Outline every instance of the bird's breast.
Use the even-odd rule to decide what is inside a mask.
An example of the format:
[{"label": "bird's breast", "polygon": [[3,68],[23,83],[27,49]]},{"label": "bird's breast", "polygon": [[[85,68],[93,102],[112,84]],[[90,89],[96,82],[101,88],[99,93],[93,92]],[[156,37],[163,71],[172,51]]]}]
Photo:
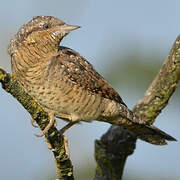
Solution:
[{"label": "bird's breast", "polygon": [[66,81],[62,80],[58,81],[52,79],[49,81],[44,82],[41,86],[35,85],[32,89],[31,93],[37,100],[42,106],[49,110],[52,110],[55,114],[58,117],[73,120],[71,121],[78,120],[89,121],[97,119],[101,112],[101,102],[102,98],[101,97],[84,90]]}]

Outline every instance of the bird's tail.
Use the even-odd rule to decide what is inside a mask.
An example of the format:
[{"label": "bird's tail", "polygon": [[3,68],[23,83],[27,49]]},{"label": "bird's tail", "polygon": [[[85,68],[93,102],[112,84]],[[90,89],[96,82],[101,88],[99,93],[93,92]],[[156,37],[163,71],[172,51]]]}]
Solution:
[{"label": "bird's tail", "polygon": [[137,138],[138,138],[149,143],[156,145],[165,145],[168,143],[165,141],[176,141],[176,139],[164,132],[158,128],[152,125],[148,125],[147,123],[142,120],[137,116],[130,110],[125,106],[121,106],[121,110],[120,115],[122,115],[111,122],[112,124],[122,126],[122,127],[127,129],[135,134]]},{"label": "bird's tail", "polygon": [[139,124],[135,123],[137,124],[133,124],[129,126],[129,129],[127,126],[127,130],[128,129],[134,133],[137,137],[138,138],[149,143],[156,145],[166,145],[167,143],[167,141],[176,141],[176,139],[166,133],[158,128],[152,125],[145,125]]}]

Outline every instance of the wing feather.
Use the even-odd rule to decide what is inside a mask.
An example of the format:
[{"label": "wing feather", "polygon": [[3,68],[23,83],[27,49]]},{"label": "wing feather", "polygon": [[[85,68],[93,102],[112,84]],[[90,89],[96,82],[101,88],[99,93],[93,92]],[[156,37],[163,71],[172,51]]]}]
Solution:
[{"label": "wing feather", "polygon": [[68,79],[72,81],[81,87],[85,89],[98,94],[103,97],[108,99],[113,100],[126,106],[125,104],[119,95],[103,77],[97,72],[89,62],[78,53],[71,49],[61,46],[59,48],[59,54],[56,58],[60,64],[64,66],[65,72],[68,77]]}]

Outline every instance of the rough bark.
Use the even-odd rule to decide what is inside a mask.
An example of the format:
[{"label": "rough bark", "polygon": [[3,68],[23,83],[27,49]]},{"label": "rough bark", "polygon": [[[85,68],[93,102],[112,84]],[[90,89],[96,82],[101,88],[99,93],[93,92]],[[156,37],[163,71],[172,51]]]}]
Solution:
[{"label": "rough bark", "polygon": [[[2,69],[0,67],[0,80],[3,89],[15,97],[31,115],[33,118],[37,123],[41,129],[42,130],[47,126],[49,122],[49,118],[47,113],[39,106],[35,100],[24,91],[14,77],[7,73]],[[55,127],[51,127],[46,136],[47,139],[51,146],[53,150],[51,151],[53,152],[56,164],[58,180],[72,180],[74,179],[73,174],[73,167],[70,159],[69,158],[69,153],[66,147],[66,143],[64,136],[61,135]]]},{"label": "rough bark", "polygon": [[[159,72],[151,84],[146,92],[144,97],[134,106],[133,111],[138,115],[142,117],[145,122],[153,123],[163,108],[165,108],[168,103],[168,101],[175,90],[177,86],[178,82],[180,78],[180,37],[179,35],[174,43],[172,48],[167,58],[161,68]],[[120,127],[112,126],[100,139],[95,141],[95,157],[97,164],[96,172],[94,180],[121,180],[125,163],[128,156],[132,154],[135,148],[136,138],[131,134],[125,130],[121,129]]]}]

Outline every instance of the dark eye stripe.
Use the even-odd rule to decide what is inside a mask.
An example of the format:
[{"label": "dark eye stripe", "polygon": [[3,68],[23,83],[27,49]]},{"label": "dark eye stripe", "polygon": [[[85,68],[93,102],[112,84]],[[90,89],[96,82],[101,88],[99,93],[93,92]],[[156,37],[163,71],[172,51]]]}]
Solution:
[{"label": "dark eye stripe", "polygon": [[43,30],[44,29],[48,29],[50,27],[47,23],[48,27],[43,27],[47,24],[44,24],[42,29],[42,25],[41,27],[35,27],[26,33],[22,34],[21,33],[17,34],[19,37],[19,41],[22,41],[26,38],[31,34],[36,31]]}]

